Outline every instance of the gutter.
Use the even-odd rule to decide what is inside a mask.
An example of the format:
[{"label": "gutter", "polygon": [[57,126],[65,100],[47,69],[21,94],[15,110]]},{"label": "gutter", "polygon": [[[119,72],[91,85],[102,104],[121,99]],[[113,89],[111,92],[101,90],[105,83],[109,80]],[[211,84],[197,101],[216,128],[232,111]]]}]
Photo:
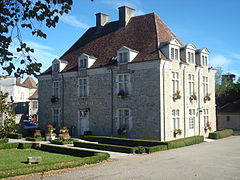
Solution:
[{"label": "gutter", "polygon": [[200,84],[201,86],[200,77],[200,68],[198,71],[198,114],[199,118],[198,116],[199,122],[199,136],[201,132],[200,123],[200,119],[201,115],[200,117],[201,108],[200,105],[201,107],[200,100]]},{"label": "gutter", "polygon": [[184,116],[184,139],[186,136],[186,103],[185,105],[186,101],[186,98],[185,100],[186,96],[185,91],[186,93],[185,88],[185,84],[186,86],[185,81],[185,77],[186,73],[185,70],[186,72],[186,67],[184,67],[183,70],[183,102]]},{"label": "gutter", "polygon": [[113,136],[114,132],[113,128],[114,130],[114,122],[113,111],[114,107],[113,109],[113,102],[114,104],[113,99],[113,90],[114,92],[113,86],[114,82],[113,81],[113,71],[112,67],[109,68],[111,72],[111,136]]},{"label": "gutter", "polygon": [[163,78],[163,114],[162,112],[163,116],[163,128],[164,126],[163,131],[163,136],[164,134],[163,140],[166,141],[166,133],[165,135],[166,131],[165,118],[166,111],[165,110],[165,66],[166,62],[163,63],[163,69],[162,67],[163,76],[162,74]]},{"label": "gutter", "polygon": [[62,126],[64,126],[64,78],[63,74],[61,74],[62,78],[62,99],[61,103],[62,101],[61,106],[62,112],[61,110],[62,116]]}]

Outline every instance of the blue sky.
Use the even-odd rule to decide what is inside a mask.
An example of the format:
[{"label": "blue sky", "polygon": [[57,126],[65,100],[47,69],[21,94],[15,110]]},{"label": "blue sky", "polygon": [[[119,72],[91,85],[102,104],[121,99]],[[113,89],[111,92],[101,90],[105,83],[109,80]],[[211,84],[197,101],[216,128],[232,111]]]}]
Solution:
[{"label": "blue sky", "polygon": [[150,0],[146,1],[142,0],[94,0],[94,2],[87,0],[82,1],[74,0],[74,4],[71,12],[61,18],[59,23],[56,28],[44,29],[47,34],[47,39],[36,38],[31,36],[29,33],[24,33],[23,38],[35,49],[35,53],[33,56],[38,59],[39,62],[43,63],[42,72],[46,70],[50,66],[53,59],[59,57],[90,27],[95,26],[95,14],[99,12],[103,12],[110,15],[110,20],[114,21],[118,19],[118,7],[125,5],[136,9],[136,15],[141,15],[153,12],[157,13],[166,24],[184,44],[191,43],[195,44],[198,49],[205,47],[207,47],[211,53],[209,59],[210,66],[216,67],[221,66],[225,73],[228,72],[234,73],[240,76],[240,22],[240,0],[203,0],[199,1],[191,0],[173,0],[169,1],[161,0]]}]

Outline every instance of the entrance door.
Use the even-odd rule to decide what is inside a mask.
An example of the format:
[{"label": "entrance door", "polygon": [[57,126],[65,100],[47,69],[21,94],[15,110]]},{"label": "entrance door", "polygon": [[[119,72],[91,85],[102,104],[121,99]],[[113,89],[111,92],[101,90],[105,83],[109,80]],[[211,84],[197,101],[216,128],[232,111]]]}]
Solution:
[{"label": "entrance door", "polygon": [[84,110],[80,110],[79,112],[78,125],[78,136],[83,135],[85,131],[89,131],[89,120],[88,111]]},{"label": "entrance door", "polygon": [[189,112],[189,136],[194,136],[195,134],[195,109],[190,109]]}]

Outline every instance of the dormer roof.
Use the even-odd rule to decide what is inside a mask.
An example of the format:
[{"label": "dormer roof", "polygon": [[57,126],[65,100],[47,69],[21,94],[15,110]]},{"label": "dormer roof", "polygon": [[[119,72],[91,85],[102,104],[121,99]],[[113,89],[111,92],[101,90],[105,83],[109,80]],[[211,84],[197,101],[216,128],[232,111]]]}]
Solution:
[{"label": "dormer roof", "polygon": [[198,49],[196,52],[197,54],[200,53],[210,54],[210,51],[206,48],[201,48],[203,49]]}]

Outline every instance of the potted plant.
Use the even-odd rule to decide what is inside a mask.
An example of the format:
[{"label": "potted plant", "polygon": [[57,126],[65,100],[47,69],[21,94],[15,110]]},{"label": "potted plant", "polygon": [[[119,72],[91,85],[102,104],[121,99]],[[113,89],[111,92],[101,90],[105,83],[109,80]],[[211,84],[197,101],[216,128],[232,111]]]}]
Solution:
[{"label": "potted plant", "polygon": [[173,100],[175,101],[181,98],[180,91],[178,89],[173,95]]},{"label": "potted plant", "polygon": [[212,130],[211,125],[209,121],[208,120],[204,128],[205,132],[208,130],[211,131]]},{"label": "potted plant", "polygon": [[175,129],[174,131],[174,135],[176,138],[176,135],[181,135],[182,134],[182,130],[180,129]]},{"label": "potted plant", "polygon": [[44,136],[46,136],[46,140],[49,141],[54,140],[56,138],[56,134],[54,133],[55,129],[50,123],[47,127],[47,131],[48,131],[46,135]]},{"label": "potted plant", "polygon": [[210,101],[211,99],[210,95],[211,97],[211,94],[209,93],[207,93],[204,98],[204,101]]},{"label": "potted plant", "polygon": [[121,135],[127,134],[127,128],[125,127],[121,128],[118,129],[118,134]]},{"label": "potted plant", "polygon": [[69,134],[69,130],[68,130],[67,126],[63,126],[62,130],[61,128],[60,130],[59,139],[64,141],[65,140],[69,140],[71,138]]},{"label": "potted plant", "polygon": [[125,98],[129,95],[125,92],[124,91],[124,90],[120,90],[118,94],[118,96],[122,98]]},{"label": "potted plant", "polygon": [[59,98],[54,96],[52,96],[51,101],[53,103],[58,102]]},{"label": "potted plant", "polygon": [[190,96],[190,101],[197,100],[197,97],[196,92],[192,92],[194,93]]},{"label": "potted plant", "polygon": [[34,133],[34,138],[41,139],[42,138],[41,131],[41,130],[36,129]]}]

